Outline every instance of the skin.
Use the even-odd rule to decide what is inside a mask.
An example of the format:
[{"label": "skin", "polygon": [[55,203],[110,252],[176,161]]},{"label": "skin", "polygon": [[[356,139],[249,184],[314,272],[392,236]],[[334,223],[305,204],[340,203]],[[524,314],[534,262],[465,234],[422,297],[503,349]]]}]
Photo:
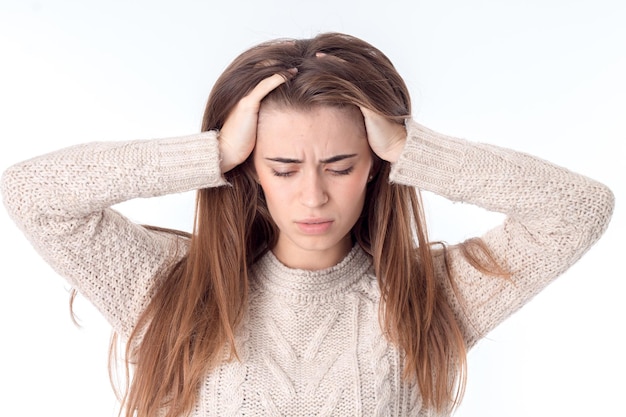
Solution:
[{"label": "skin", "polygon": [[327,268],[340,262],[351,249],[352,244],[349,233],[361,213],[365,198],[367,181],[372,172],[373,160],[361,114],[357,108],[341,109],[323,106],[304,111],[280,108],[272,104],[261,107],[258,125],[256,145],[253,155],[254,166],[270,212],[280,231],[277,244],[273,249],[274,255],[288,267],[311,270]]},{"label": "skin", "polygon": [[[261,99],[287,79],[282,75],[276,74],[263,80],[234,107],[221,130],[219,143],[222,172],[226,172],[245,161],[254,149],[254,165],[271,214],[280,231],[277,245],[272,250],[279,260],[289,267],[311,270],[327,268],[336,264],[349,252],[351,245],[349,233],[362,210],[367,182],[372,169],[372,153],[391,163],[396,162],[407,140],[404,126],[391,121],[366,108],[349,108],[343,109],[321,106],[305,111],[300,111],[268,105],[261,109]],[[289,77],[298,76],[295,68],[289,71]]]}]

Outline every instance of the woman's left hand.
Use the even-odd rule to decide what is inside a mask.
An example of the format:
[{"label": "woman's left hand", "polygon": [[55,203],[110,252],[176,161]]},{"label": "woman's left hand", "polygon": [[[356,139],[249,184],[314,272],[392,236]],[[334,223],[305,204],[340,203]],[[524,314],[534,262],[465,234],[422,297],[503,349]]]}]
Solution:
[{"label": "woman's left hand", "polygon": [[404,124],[399,124],[380,115],[367,108],[361,107],[361,111],[363,115],[369,144],[376,155],[382,159],[391,163],[395,163],[398,159],[406,141],[407,132]]}]

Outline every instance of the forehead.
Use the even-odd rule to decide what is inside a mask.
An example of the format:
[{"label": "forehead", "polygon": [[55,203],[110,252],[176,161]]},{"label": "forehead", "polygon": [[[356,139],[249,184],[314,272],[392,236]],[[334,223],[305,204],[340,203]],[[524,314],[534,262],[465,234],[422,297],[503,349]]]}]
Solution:
[{"label": "forehead", "polygon": [[258,123],[257,142],[257,147],[276,146],[313,146],[318,145],[327,146],[367,146],[367,140],[363,117],[359,109],[354,106],[337,107],[329,106],[317,106],[306,109],[296,109],[269,103],[261,106]]}]

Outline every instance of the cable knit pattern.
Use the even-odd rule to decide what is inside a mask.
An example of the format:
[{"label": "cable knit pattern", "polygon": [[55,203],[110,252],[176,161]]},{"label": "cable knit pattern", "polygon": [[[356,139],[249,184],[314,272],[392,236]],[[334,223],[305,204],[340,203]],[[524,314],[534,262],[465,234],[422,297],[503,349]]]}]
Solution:
[{"label": "cable knit pattern", "polygon": [[374,416],[379,417],[386,416],[390,414],[392,387],[389,378],[391,368],[389,362],[387,355],[389,348],[389,344],[387,340],[382,334],[378,334],[374,340],[372,351],[372,363],[375,365],[373,379],[376,396],[379,400],[375,406]]},{"label": "cable knit pattern", "polygon": [[[292,415],[295,409],[310,415],[329,416],[350,414],[361,408],[361,368],[371,368],[368,355],[359,349],[364,345],[359,336],[370,329],[363,329],[362,310],[363,297],[358,296],[361,280],[373,280],[370,259],[359,247],[355,247],[343,261],[334,267],[320,271],[293,270],[282,265],[270,252],[255,265],[252,291],[258,295],[255,301],[250,303],[251,327],[258,330],[252,334],[251,343],[255,346],[268,346],[249,361],[254,369],[250,376],[266,382],[259,384],[263,414]],[[376,320],[376,309],[372,308],[368,313]]]},{"label": "cable knit pattern", "polygon": [[[202,387],[193,416],[267,415],[272,416],[386,416],[427,415],[415,386],[402,380],[403,355],[383,337],[378,320],[380,294],[369,257],[356,245],[340,264],[322,271],[293,270],[280,263],[270,251],[253,266],[249,309],[235,337],[242,362],[224,362],[211,371]],[[10,168],[2,175],[2,196],[9,213],[40,254],[102,312],[116,330],[127,336],[152,295],[161,271],[186,252],[186,240],[137,226],[109,207],[131,198],[155,196],[201,188],[226,185],[220,173],[216,132],[208,132],[179,138],[80,145],[26,161]],[[448,248],[456,289],[446,279],[442,253],[435,254],[435,268],[470,346],[523,305],[583,255],[607,227],[613,207],[613,195],[604,185],[539,159],[518,152],[444,136],[408,120],[408,140],[399,161],[393,166],[390,180],[440,194],[453,201],[461,201],[506,214],[504,223],[482,236],[501,263],[513,273],[510,281],[484,276],[467,263],[457,247]]]}]

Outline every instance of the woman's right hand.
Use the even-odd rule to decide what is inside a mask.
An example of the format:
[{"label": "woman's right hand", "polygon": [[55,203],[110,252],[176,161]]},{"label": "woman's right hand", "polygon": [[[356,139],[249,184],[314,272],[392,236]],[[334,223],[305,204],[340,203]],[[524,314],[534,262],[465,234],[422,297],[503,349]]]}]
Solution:
[{"label": "woman's right hand", "polygon": [[[222,173],[226,173],[238,165],[244,162],[252,152],[255,146],[257,131],[258,116],[261,102],[264,97],[287,80],[285,75],[278,73],[262,80],[250,93],[242,98],[233,109],[228,116],[220,132],[219,139],[220,158],[221,156],[220,166]],[[296,68],[288,70],[290,74],[295,75],[297,71]]]}]

